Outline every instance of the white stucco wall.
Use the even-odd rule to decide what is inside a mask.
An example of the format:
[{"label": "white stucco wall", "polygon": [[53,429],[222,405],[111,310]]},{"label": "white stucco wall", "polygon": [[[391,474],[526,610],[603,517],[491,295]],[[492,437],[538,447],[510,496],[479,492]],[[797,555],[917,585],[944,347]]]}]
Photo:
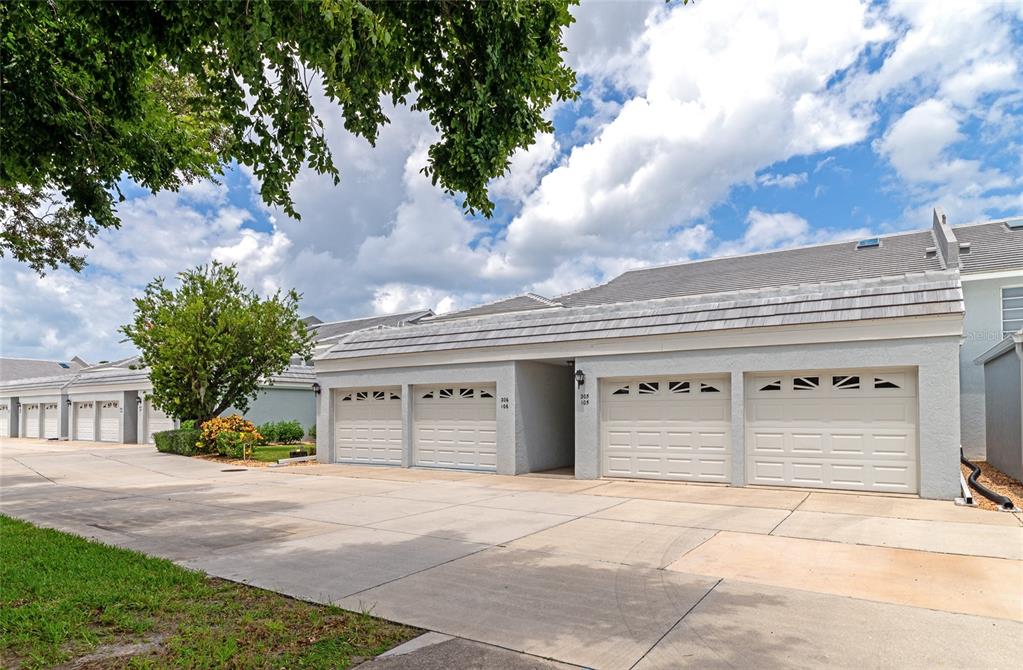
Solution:
[{"label": "white stucco wall", "polygon": [[966,309],[962,347],[960,356],[962,446],[967,457],[973,459],[984,459],[986,452],[985,403],[985,386],[983,366],[976,364],[975,359],[1002,340],[1001,289],[1005,287],[1023,286],[1023,270],[1018,275],[993,279],[972,280],[969,275],[963,275],[963,290]]},{"label": "white stucco wall", "polygon": [[574,367],[564,364],[560,365],[523,361],[515,363],[516,408],[515,413],[516,473],[541,471],[571,466],[574,460],[574,424],[573,419]]},{"label": "white stucco wall", "polygon": [[959,337],[938,337],[897,341],[859,342],[712,350],[619,356],[576,358],[576,366],[586,374],[586,385],[576,393],[576,446],[575,469],[577,478],[596,478],[600,476],[600,416],[599,379],[606,378],[674,374],[730,374],[732,382],[732,485],[742,486],[746,483],[745,462],[744,378],[747,373],[792,370],[815,370],[859,368],[912,367],[917,369],[919,388],[919,495],[926,498],[949,499],[959,494],[959,450],[960,418],[959,395]]},{"label": "white stucco wall", "polygon": [[458,383],[495,383],[497,394],[497,473],[502,474],[520,474],[520,463],[517,463],[514,416],[516,403],[514,362],[501,362],[442,366],[397,368],[363,371],[327,372],[317,371],[317,380],[321,387],[317,420],[317,457],[320,462],[335,462],[333,424],[334,395],[337,389],[364,387],[402,386],[403,428],[403,466],[412,464],[413,422],[411,385]]}]

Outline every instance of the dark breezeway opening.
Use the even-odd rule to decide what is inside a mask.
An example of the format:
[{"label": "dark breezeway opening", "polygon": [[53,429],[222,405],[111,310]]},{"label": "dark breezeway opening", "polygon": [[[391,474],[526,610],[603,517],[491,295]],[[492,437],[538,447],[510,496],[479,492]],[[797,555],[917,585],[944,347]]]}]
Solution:
[{"label": "dark breezeway opening", "polygon": [[575,418],[574,413],[575,371],[573,361],[520,361],[516,363],[516,394],[518,409],[517,414],[516,437],[519,447],[519,458],[526,461],[519,463],[518,472],[523,473],[553,472],[563,476],[574,476],[575,450]]}]

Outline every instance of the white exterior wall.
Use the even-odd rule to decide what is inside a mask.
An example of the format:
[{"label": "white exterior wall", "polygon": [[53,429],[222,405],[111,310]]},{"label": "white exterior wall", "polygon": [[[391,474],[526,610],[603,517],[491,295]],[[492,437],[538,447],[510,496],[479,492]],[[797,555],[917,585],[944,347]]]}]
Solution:
[{"label": "white exterior wall", "polygon": [[395,368],[383,370],[333,372],[319,372],[316,379],[322,387],[318,401],[317,430],[317,458],[322,462],[336,462],[334,447],[334,394],[339,389],[396,386],[402,387],[403,433],[403,466],[408,468],[412,464],[413,440],[413,396],[411,386],[418,385],[472,383],[496,383],[497,420],[497,473],[502,474],[520,474],[522,465],[517,458],[513,409],[516,405],[514,364],[510,362],[426,367]]},{"label": "white exterior wall", "polygon": [[985,399],[985,383],[983,366],[975,363],[975,359],[1002,341],[1001,288],[1023,286],[1023,271],[990,279],[974,279],[969,275],[963,275],[963,290],[966,309],[962,349],[960,355],[962,445],[967,458],[982,460],[986,454]]},{"label": "white exterior wall", "polygon": [[949,499],[959,494],[959,337],[936,337],[895,341],[857,342],[759,347],[613,356],[576,357],[576,365],[586,376],[585,386],[575,392],[575,470],[577,478],[592,479],[600,477],[600,413],[599,380],[603,378],[697,374],[729,374],[731,379],[732,485],[746,485],[746,445],[745,378],[748,373],[783,371],[913,367],[919,372],[919,494],[926,498]]},{"label": "white exterior wall", "polygon": [[[20,405],[40,405],[41,408],[48,404],[57,404],[57,439],[67,439],[68,433],[68,421],[69,409],[67,405],[67,396],[56,392],[44,393],[40,394],[37,390],[36,395],[25,394],[18,397]],[[25,424],[26,414],[23,409],[19,418],[19,436],[26,436],[27,432]],[[36,429],[36,434],[39,439],[46,439],[42,417]],[[45,413],[40,408],[40,417]]]}]

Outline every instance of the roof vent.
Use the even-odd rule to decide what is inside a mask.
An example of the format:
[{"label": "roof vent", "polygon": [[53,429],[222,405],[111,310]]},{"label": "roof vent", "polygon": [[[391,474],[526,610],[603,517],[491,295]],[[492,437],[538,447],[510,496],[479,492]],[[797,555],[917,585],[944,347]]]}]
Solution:
[{"label": "roof vent", "polygon": [[861,249],[878,247],[882,244],[880,238],[874,237],[876,238],[871,238],[863,239],[857,242],[856,249]]},{"label": "roof vent", "polygon": [[1023,229],[1023,216],[1018,218],[1010,219],[1005,221],[1005,226],[1011,230],[1019,230]]}]

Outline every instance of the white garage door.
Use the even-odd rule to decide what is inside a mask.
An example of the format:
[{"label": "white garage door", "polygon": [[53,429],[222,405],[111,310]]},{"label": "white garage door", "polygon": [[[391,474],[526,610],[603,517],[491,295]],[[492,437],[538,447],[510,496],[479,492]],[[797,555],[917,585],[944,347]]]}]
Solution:
[{"label": "white garage door", "polygon": [[402,464],[402,416],[400,388],[387,388],[340,390],[335,392],[335,451],[337,462],[397,465]]},{"label": "white garage door", "polygon": [[48,403],[43,406],[43,428],[44,432],[43,437],[55,439],[60,437],[58,404],[54,403]]},{"label": "white garage door", "polygon": [[40,436],[40,404],[26,404],[22,405],[23,415],[23,424],[20,429],[20,433],[25,437],[36,438]]},{"label": "white garage door", "polygon": [[119,403],[116,401],[105,401],[100,404],[100,433],[99,440],[109,442],[120,442],[121,438],[120,431],[121,419]]},{"label": "white garage door", "polygon": [[0,437],[10,437],[10,405],[5,403],[0,405]]},{"label": "white garage door", "polygon": [[604,476],[716,482],[728,482],[730,478],[730,395],[727,377],[674,377],[603,381],[601,387],[602,468]]},{"label": "white garage door", "polygon": [[415,386],[414,409],[414,464],[420,466],[495,471],[496,464],[496,384],[464,384],[431,387]]},{"label": "white garage door", "polygon": [[912,493],[917,491],[917,388],[915,372],[908,370],[895,371],[855,370],[753,376],[748,383],[748,446],[747,469],[749,483],[824,488]]},{"label": "white garage door", "polygon": [[154,443],[153,434],[159,432],[171,430],[175,429],[174,419],[152,405],[148,398],[144,404],[144,413],[143,422],[145,429],[146,443]]},{"label": "white garage door", "polygon": [[91,441],[95,439],[95,403],[91,402],[81,402],[75,403],[74,410],[74,420],[75,424],[74,439]]}]

